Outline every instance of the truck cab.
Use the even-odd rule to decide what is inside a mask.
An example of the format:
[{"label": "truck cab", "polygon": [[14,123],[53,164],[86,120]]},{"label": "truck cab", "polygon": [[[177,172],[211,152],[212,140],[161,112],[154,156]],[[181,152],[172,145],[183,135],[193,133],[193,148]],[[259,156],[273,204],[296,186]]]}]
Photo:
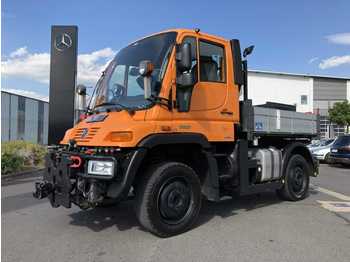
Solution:
[{"label": "truck cab", "polygon": [[[46,170],[42,182],[36,184],[35,196],[39,198],[48,197],[53,207],[63,206],[69,208],[73,203],[84,209],[120,202],[132,194],[134,198],[136,215],[141,225],[158,236],[165,237],[181,233],[191,228],[199,213],[203,197],[211,201],[219,201],[222,196],[236,196],[264,192],[272,190],[285,199],[294,201],[303,199],[307,195],[310,176],[317,175],[317,163],[304,145],[316,134],[305,132],[294,133],[272,132],[260,132],[254,128],[254,108],[248,98],[246,60],[242,60],[239,40],[228,40],[195,30],[177,29],[152,35],[136,41],[121,49],[109,64],[98,82],[90,100],[84,119],[67,131],[59,145],[51,146],[46,159]],[[251,48],[245,50],[244,56],[251,52]],[[242,101],[240,93],[244,94]]]}]

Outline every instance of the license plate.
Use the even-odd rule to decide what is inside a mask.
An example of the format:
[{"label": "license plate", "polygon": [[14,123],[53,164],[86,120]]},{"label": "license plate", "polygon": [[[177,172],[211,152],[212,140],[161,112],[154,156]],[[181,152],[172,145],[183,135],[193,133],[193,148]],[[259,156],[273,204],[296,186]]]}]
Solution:
[{"label": "license plate", "polygon": [[335,153],[338,152],[338,149],[332,149],[331,151]]}]

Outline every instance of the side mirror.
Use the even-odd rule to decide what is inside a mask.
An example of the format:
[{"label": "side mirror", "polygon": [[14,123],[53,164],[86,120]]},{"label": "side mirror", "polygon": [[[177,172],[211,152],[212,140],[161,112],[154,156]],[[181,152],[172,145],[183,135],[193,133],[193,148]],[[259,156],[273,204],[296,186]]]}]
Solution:
[{"label": "side mirror", "polygon": [[177,69],[182,73],[190,70],[192,66],[192,62],[191,45],[190,43],[184,43],[182,44],[181,44],[178,50],[177,56],[176,61],[177,59]]},{"label": "side mirror", "polygon": [[252,53],[254,48],[254,45],[253,45],[251,46],[250,46],[244,49],[243,56],[244,57],[246,57]]},{"label": "side mirror", "polygon": [[180,74],[177,78],[177,90],[176,94],[177,100],[177,104],[178,112],[189,112],[191,103],[191,99],[194,83],[193,74],[189,72],[185,73],[187,72]]},{"label": "side mirror", "polygon": [[144,97],[145,99],[149,99],[151,96],[151,83],[152,79],[151,75],[153,71],[154,67],[154,66],[151,61],[145,60],[143,61],[141,61],[139,65],[139,72],[142,77],[143,77],[144,81]]},{"label": "side mirror", "polygon": [[145,60],[143,61],[141,61],[139,65],[139,71],[140,75],[144,77],[149,76],[152,74],[154,67],[154,66],[151,61]]},{"label": "side mirror", "polygon": [[86,91],[87,87],[83,85],[78,85],[76,88],[76,110],[85,110],[86,108],[86,97],[87,93]]}]

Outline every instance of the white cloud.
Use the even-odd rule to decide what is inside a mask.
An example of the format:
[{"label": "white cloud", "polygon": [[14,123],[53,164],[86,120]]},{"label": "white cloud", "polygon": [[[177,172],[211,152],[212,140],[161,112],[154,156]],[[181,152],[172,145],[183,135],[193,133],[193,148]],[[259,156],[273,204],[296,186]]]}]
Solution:
[{"label": "white cloud", "polygon": [[311,64],[319,59],[319,57],[314,57],[310,59],[309,59],[308,63]]},{"label": "white cloud", "polygon": [[10,52],[10,57],[12,58],[24,56],[28,54],[27,47],[25,46],[20,48],[19,48],[13,52],[11,54]]},{"label": "white cloud", "polygon": [[350,64],[350,55],[347,55],[343,56],[335,56],[322,60],[323,61],[319,64],[319,68],[322,69],[326,69],[335,67],[346,64]]},{"label": "white cloud", "polygon": [[50,55],[47,53],[29,53],[23,54],[19,56],[14,55],[19,49],[12,53],[13,56],[7,59],[4,59],[1,63],[1,70],[3,75],[6,76],[22,77],[43,83],[48,83],[49,75],[49,63]]},{"label": "white cloud", "polygon": [[82,83],[90,85],[95,83],[101,75],[102,72],[106,67],[112,58],[115,56],[116,52],[110,48],[105,48],[100,50],[95,51],[89,54],[82,54],[78,56],[78,73],[77,77],[78,79],[78,83]]},{"label": "white cloud", "polygon": [[[1,71],[4,76],[16,77],[20,77],[33,80],[42,83],[49,84],[50,57],[49,53],[32,53],[28,52],[27,47],[21,47],[10,54],[9,58],[5,58],[1,63]],[[78,68],[77,83],[89,85],[93,85],[98,79],[110,60],[113,58],[116,52],[110,48],[103,48],[105,49],[98,50],[91,53],[82,54],[78,55]]]},{"label": "white cloud", "polygon": [[337,44],[350,45],[350,32],[346,33],[343,33],[335,34],[327,36],[326,37],[329,42]]},{"label": "white cloud", "polygon": [[8,88],[2,88],[2,91],[6,91],[12,93],[24,96],[38,99],[48,101],[49,99],[49,97],[42,94],[37,93],[37,92],[25,90],[20,89]]}]

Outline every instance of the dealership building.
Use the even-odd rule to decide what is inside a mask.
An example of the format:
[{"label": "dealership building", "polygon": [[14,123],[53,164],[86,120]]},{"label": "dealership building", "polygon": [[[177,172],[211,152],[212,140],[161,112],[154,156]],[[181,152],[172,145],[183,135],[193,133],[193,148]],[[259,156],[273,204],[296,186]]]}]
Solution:
[{"label": "dealership building", "polygon": [[308,75],[284,73],[278,72],[258,71],[250,70],[248,76],[249,98],[253,100],[253,104],[265,104],[267,101],[295,105],[298,112],[320,114],[320,137],[325,138],[338,136],[345,133],[345,127],[330,123],[327,111],[333,107],[334,103],[346,100],[350,101],[350,78],[334,77],[330,76]]},{"label": "dealership building", "polygon": [[[249,98],[253,100],[253,104],[263,104],[267,102],[274,102],[295,105],[298,112],[320,114],[320,125],[321,137],[327,138],[342,135],[345,131],[344,127],[330,123],[328,116],[328,109],[332,108],[334,103],[346,100],[350,100],[350,78],[345,78],[328,76],[308,75],[261,71],[250,70],[248,76]],[[1,91],[1,137],[2,141],[15,140],[24,140],[42,144],[47,144],[48,138],[48,112],[49,104],[47,100],[33,97],[20,95],[9,91]]]},{"label": "dealership building", "polygon": [[24,96],[14,92],[6,91],[1,91],[1,141],[18,140],[23,140],[41,144],[47,144],[48,138],[48,113],[49,105],[47,100],[31,96]]}]

